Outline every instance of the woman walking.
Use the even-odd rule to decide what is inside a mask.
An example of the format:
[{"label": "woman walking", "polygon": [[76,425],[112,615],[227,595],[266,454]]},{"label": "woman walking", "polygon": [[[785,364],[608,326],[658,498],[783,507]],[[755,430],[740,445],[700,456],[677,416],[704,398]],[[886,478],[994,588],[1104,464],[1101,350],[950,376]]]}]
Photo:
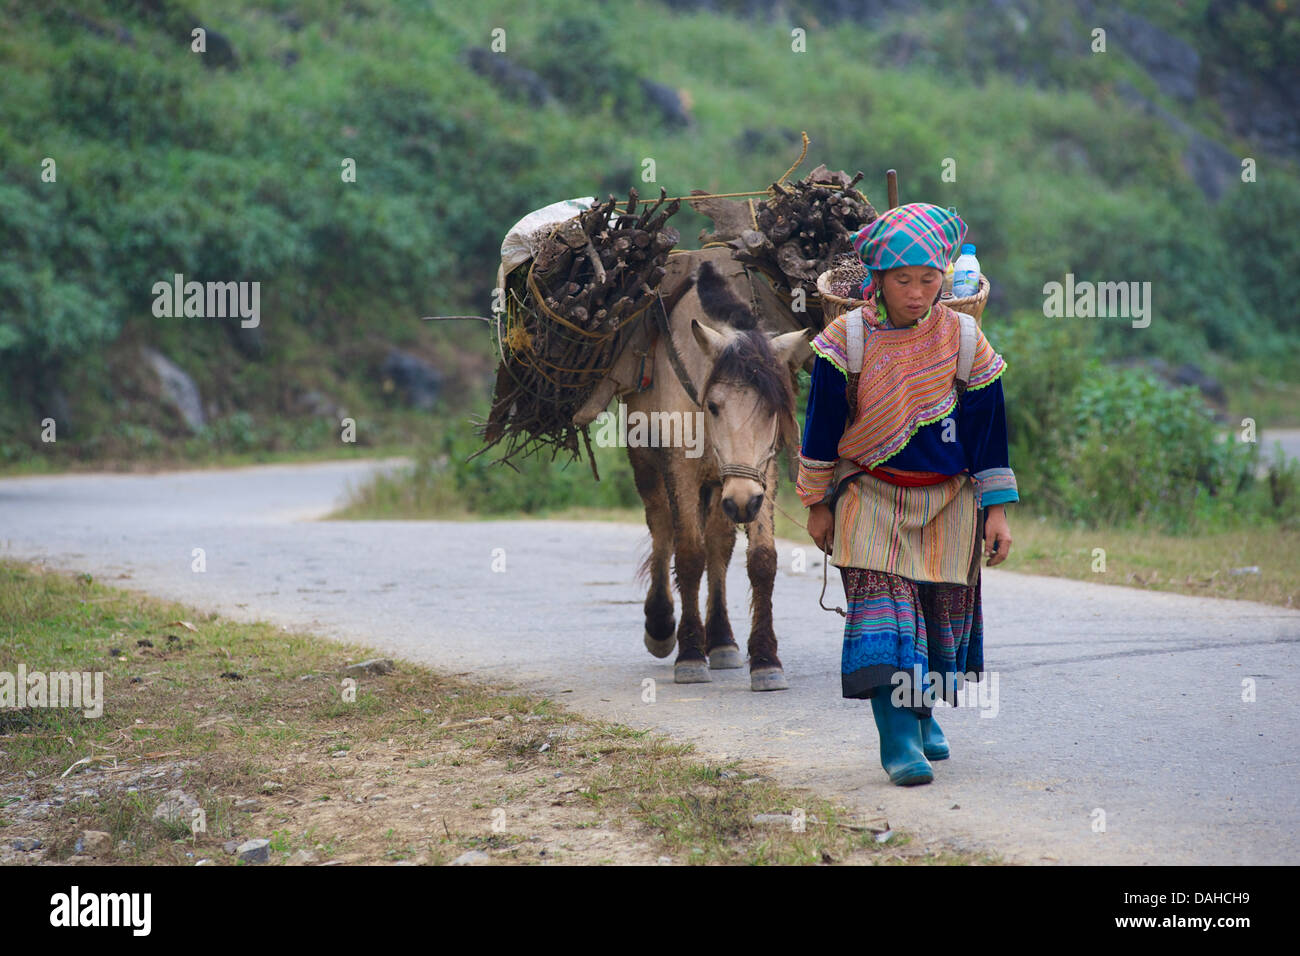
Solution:
[{"label": "woman walking", "polygon": [[809,512],[810,537],[841,570],[848,604],[841,665],[843,697],[870,699],[878,731],[882,765],[895,785],[924,784],[934,779],[930,761],[948,758],[950,749],[931,712],[938,696],[955,706],[958,682],[978,681],[983,673],[983,635],[980,592],[980,540],[990,567],[1005,561],[1012,543],[1003,505],[1018,500],[1015,478],[1009,465],[1001,377],[1005,364],[973,322],[939,302],[945,268],[966,234],[966,225],[953,211],[918,202],[893,208],[851,238],[869,274],[862,287],[863,309],[836,318],[813,340],[814,362],[796,489]]}]

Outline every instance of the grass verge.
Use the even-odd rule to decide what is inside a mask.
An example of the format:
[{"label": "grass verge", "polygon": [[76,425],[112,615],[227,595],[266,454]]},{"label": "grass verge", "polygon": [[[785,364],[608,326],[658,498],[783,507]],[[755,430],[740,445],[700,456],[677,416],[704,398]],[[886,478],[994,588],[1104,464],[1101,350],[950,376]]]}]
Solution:
[{"label": "grass verge", "polygon": [[[1191,595],[1255,601],[1300,608],[1300,533],[1273,526],[1178,536],[1140,529],[1083,529],[1066,526],[1014,503],[1007,508],[1014,543],[1011,555],[1001,567],[1014,571]],[[481,515],[466,511],[464,502],[444,472],[425,467],[381,475],[358,490],[352,500],[330,517],[349,520],[406,519],[470,520],[532,519],[605,520],[645,525],[641,508],[602,508],[582,506]],[[777,536],[801,544],[809,540],[803,526],[807,516],[789,481],[782,481],[774,530]],[[1098,561],[1097,548],[1105,552],[1104,564]]]},{"label": "grass verge", "polygon": [[[769,863],[786,864],[997,863],[990,857],[928,851],[904,833],[888,831],[888,821],[859,817],[809,792],[785,788],[735,762],[719,765],[696,759],[690,745],[574,714],[557,703],[400,662],[388,673],[356,677],[355,700],[344,699],[344,669],[370,652],[264,624],[244,624],[30,565],[0,561],[0,672],[103,671],[103,715],[87,719],[80,710],[40,707],[0,709],[0,863],[240,864],[228,849],[252,838],[269,840],[269,863],[448,863],[473,850],[495,863]],[[796,807],[806,815],[802,833],[794,825]]]},{"label": "grass verge", "polygon": [[1258,528],[1183,536],[1176,536],[1140,529],[1085,529],[1062,527],[1031,513],[1018,515],[1008,508],[1014,545],[1005,567],[1011,570],[1190,595],[1255,601],[1290,608],[1300,607],[1300,532],[1271,528]]},{"label": "grass verge", "polygon": [[0,478],[106,472],[140,474],[211,469],[225,469],[270,464],[297,464],[407,457],[411,451],[410,443],[397,443],[375,446],[361,446],[337,443],[315,449],[299,450],[281,450],[261,449],[241,452],[216,450],[196,457],[180,451],[149,458],[117,458],[111,457],[79,459],[69,458],[58,460],[33,456],[22,461],[0,465]]}]

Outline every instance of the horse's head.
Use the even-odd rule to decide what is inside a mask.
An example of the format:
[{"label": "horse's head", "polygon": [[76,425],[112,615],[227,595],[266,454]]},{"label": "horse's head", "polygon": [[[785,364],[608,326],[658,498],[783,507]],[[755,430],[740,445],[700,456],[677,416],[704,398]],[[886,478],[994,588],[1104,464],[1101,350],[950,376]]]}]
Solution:
[{"label": "horse's head", "polygon": [[692,319],[692,334],[709,362],[710,370],[699,396],[705,424],[705,440],[717,459],[722,480],[721,507],[731,520],[747,524],[757,516],[765,494],[776,490],[765,486],[769,462],[783,448],[797,447],[799,438],[795,407],[793,367],[802,363],[809,353],[809,336],[805,330],[770,335],[759,329],[752,313],[726,286],[708,265],[702,269],[698,282],[701,302],[707,314],[726,323],[721,332]]}]

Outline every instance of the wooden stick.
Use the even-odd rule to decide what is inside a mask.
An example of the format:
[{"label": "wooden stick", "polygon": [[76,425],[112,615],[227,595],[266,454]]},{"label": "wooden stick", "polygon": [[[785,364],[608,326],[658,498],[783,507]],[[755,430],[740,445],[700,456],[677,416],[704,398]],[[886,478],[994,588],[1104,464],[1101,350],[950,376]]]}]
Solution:
[{"label": "wooden stick", "polygon": [[595,271],[596,282],[602,284],[605,282],[606,274],[600,256],[597,252],[589,236],[586,245],[586,251],[589,259]]}]

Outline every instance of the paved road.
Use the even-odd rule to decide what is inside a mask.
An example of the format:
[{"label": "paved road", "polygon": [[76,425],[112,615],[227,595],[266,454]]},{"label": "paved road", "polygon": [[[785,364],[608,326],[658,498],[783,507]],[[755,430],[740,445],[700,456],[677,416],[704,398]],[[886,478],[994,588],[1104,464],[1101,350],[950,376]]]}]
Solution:
[{"label": "paved road", "polygon": [[[839,698],[840,618],[817,608],[821,566],[793,573],[791,542],[781,543],[775,619],[791,690],[754,695],[745,671],[716,672],[712,685],[673,685],[671,662],[654,660],[641,648],[641,597],[633,573],[648,536],[638,527],[596,522],[319,522],[348,486],[374,467],[360,462],[143,476],[95,475],[0,480],[0,553],[110,577],[129,572],[122,584],[245,619],[259,618],[362,642],[414,661],[516,683],[589,713],[691,740],[710,757],[745,758],[787,783],[812,787],[941,845],[994,851],[1020,862],[1225,864],[1300,863],[1300,784],[1296,746],[1300,721],[1292,687],[1300,659],[1300,612],[1257,604],[1177,596],[992,570],[985,572],[986,662],[998,678],[997,712],[976,706],[937,711],[954,750],[930,786],[902,789],[889,785],[876,756],[877,739],[868,704]],[[746,619],[743,541],[728,584],[733,621]],[[207,572],[191,572],[191,551],[205,548]],[[656,703],[642,703],[642,681],[657,680]],[[1255,681],[1256,702],[1242,702],[1242,681]],[[505,571],[493,571],[494,549],[504,549]],[[1092,829],[1097,809],[1105,812],[1105,832]]]},{"label": "paved road", "polygon": [[1274,429],[1261,431],[1259,435],[1262,456],[1266,462],[1272,461],[1275,451],[1275,444],[1280,444],[1284,455],[1292,459],[1300,459],[1300,429]]}]

